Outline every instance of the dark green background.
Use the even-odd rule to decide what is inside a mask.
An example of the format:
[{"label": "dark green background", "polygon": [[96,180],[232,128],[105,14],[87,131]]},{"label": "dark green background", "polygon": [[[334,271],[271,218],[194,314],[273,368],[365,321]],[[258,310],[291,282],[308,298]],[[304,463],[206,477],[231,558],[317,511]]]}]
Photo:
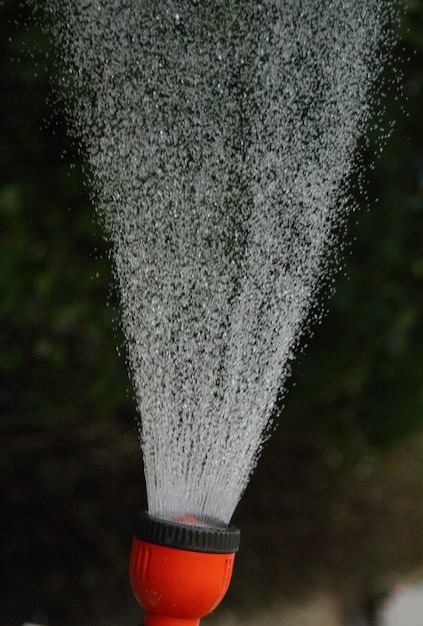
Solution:
[{"label": "dark green background", "polygon": [[[40,31],[24,3],[8,0],[0,2],[0,383],[1,432],[5,447],[2,463],[6,512],[2,537],[7,546],[4,579],[8,595],[6,614],[17,623],[41,604],[59,623],[72,623],[71,611],[58,608],[57,592],[45,582],[54,577],[54,554],[73,561],[60,593],[74,584],[75,604],[84,593],[91,598],[98,586],[98,557],[89,539],[106,510],[109,586],[123,584],[124,576],[119,569],[118,582],[110,574],[114,557],[122,565],[121,548],[127,545],[114,537],[127,531],[121,521],[118,492],[128,479],[127,513],[141,496],[141,477],[132,470],[141,461],[136,450],[135,409],[122,346],[117,299],[112,283],[106,244],[84,185],[81,158],[67,138],[63,112],[52,97],[49,79],[55,68],[48,41]],[[335,274],[336,293],[329,298],[322,292],[321,306],[329,311],[311,336],[302,338],[308,346],[295,362],[284,411],[276,413],[287,439],[298,441],[307,433],[308,449],[332,450],[342,459],[381,458],[421,435],[423,420],[423,2],[410,0],[396,49],[394,66],[401,69],[402,92],[392,88],[384,100],[386,125],[395,120],[393,131],[374,168],[366,174],[367,202],[358,194],[361,209],[350,215],[342,271]],[[56,534],[78,543],[81,532],[91,555],[89,565],[62,545]],[[322,457],[309,459],[303,448],[294,446],[293,456],[286,454],[292,466],[321,465]],[[48,532],[52,534],[48,575],[37,570]],[[90,507],[67,527],[64,509],[85,506],[89,499]],[[360,154],[364,163],[371,164],[377,147],[373,138]],[[80,571],[97,572],[97,583],[83,584]],[[296,490],[300,499],[304,486],[300,480]],[[39,579],[28,590],[28,577]],[[39,537],[33,532],[42,518]],[[48,502],[39,490],[44,489],[50,494]],[[27,537],[21,547],[18,531]],[[82,476],[75,479],[77,465]],[[39,503],[32,501],[36,491]]]}]

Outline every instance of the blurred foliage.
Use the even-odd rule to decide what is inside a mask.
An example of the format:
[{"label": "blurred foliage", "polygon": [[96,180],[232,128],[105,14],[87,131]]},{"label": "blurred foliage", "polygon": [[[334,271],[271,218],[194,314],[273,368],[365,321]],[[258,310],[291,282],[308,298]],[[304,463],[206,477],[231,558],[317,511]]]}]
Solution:
[{"label": "blurred foliage", "polygon": [[86,416],[104,418],[125,411],[128,406],[127,391],[128,383],[123,359],[118,357],[115,346],[121,344],[114,295],[109,293],[110,267],[107,258],[107,248],[84,186],[80,158],[68,143],[62,110],[51,105],[51,86],[49,76],[53,70],[48,41],[41,33],[25,4],[7,0],[0,7],[0,74],[1,80],[0,125],[0,406],[4,419],[41,421],[81,420]]},{"label": "blurred foliage", "polygon": [[[115,294],[110,292],[111,275],[106,244],[84,186],[81,159],[67,138],[63,113],[56,103],[52,107],[49,77],[55,69],[48,42],[37,27],[25,3],[5,0],[0,5],[0,173],[0,406],[4,417],[12,420],[73,421],[86,418],[108,419],[134,413],[124,361],[114,347],[122,345]],[[410,0],[396,54],[404,60],[404,101],[393,91],[386,100],[386,119],[397,119],[394,131],[368,180],[369,209],[352,214],[349,228],[350,254],[346,260],[346,275],[337,276],[335,295],[330,299],[329,312],[293,368],[295,387],[288,392],[283,421],[313,428],[318,436],[358,446],[389,444],[422,425],[423,411],[423,142],[422,92],[423,88],[423,1]],[[377,147],[367,146],[362,158],[370,164]]]}]

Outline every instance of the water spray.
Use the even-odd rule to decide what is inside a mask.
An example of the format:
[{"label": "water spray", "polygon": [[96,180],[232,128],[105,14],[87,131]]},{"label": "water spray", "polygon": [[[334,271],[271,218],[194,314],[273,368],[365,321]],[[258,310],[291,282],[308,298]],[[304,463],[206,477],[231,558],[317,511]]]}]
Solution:
[{"label": "water spray", "polygon": [[138,601],[146,609],[145,626],[198,626],[200,619],[210,613],[220,602],[228,589],[232,574],[235,556],[239,546],[239,530],[231,525],[224,527],[206,526],[204,522],[188,516],[177,521],[162,520],[143,512],[137,515],[130,561],[130,578],[133,591]]},{"label": "water spray", "polygon": [[305,323],[322,314],[315,300],[329,264],[324,252],[334,247],[339,220],[343,221],[352,201],[346,189],[354,167],[357,142],[372,114],[371,95],[389,45],[390,3],[377,0],[344,0],[300,3],[277,0],[222,2],[102,0],[33,0],[47,12],[64,69],[61,80],[74,133],[81,141],[91,178],[96,205],[109,236],[121,300],[123,327],[138,406],[149,512],[138,515],[130,563],[131,586],[146,612],[146,626],[194,626],[222,600],[230,580],[240,532],[228,524],[253,471]]}]

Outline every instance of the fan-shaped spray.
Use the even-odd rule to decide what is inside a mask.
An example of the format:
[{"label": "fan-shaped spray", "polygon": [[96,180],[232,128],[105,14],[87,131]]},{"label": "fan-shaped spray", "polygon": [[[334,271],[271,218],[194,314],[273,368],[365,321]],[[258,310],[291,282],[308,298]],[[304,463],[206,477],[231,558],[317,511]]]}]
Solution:
[{"label": "fan-shaped spray", "polygon": [[[231,537],[229,522],[254,466],[269,423],[277,392],[281,392],[296,342],[327,266],[324,254],[333,242],[334,225],[344,217],[350,204],[345,184],[353,168],[356,145],[371,111],[371,90],[384,62],[382,46],[390,43],[391,4],[380,0],[45,0],[43,6],[57,40],[64,69],[61,75],[72,131],[84,150],[96,205],[112,242],[115,273],[120,290],[128,356],[138,404],[149,513],[134,541],[130,573],[135,593],[147,609],[147,624],[198,624],[198,617],[220,599],[229,582],[236,542],[221,557],[210,550],[204,577],[217,583],[210,591],[211,604],[191,606],[184,578],[200,560],[197,543],[185,545],[191,525],[205,527],[205,537]],[[169,576],[170,563],[173,578],[183,577],[176,597],[174,584],[161,586]],[[176,528],[183,544],[171,545],[167,541]],[[147,532],[151,522],[168,547]],[[216,578],[207,575],[207,567],[216,572]]]},{"label": "fan-shaped spray", "polygon": [[390,15],[389,4],[375,0],[288,1],[98,0],[47,0],[45,8],[50,15],[66,68],[61,79],[67,92],[72,129],[84,146],[98,209],[112,240],[116,278],[119,283],[130,366],[138,403],[149,512],[163,518],[189,514],[228,523],[255,463],[278,391],[282,388],[293,349],[325,267],[325,251],[332,238],[333,226],[346,210],[345,182],[351,171],[356,143],[370,110],[369,93],[383,61],[379,51],[384,26]]}]

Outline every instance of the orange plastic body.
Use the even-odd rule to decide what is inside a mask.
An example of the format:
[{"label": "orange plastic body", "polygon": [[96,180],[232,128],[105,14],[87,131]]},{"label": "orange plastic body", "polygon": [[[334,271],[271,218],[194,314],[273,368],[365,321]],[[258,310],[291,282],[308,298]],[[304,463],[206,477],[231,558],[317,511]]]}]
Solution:
[{"label": "orange plastic body", "polygon": [[232,575],[235,553],[226,554],[198,552],[157,545],[134,538],[132,546],[130,562],[130,579],[133,591],[138,601],[146,610],[144,626],[198,626],[201,618],[211,612],[223,598],[228,588]]}]

